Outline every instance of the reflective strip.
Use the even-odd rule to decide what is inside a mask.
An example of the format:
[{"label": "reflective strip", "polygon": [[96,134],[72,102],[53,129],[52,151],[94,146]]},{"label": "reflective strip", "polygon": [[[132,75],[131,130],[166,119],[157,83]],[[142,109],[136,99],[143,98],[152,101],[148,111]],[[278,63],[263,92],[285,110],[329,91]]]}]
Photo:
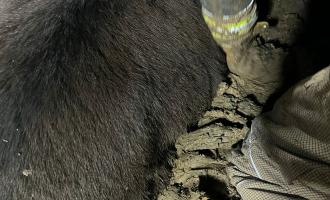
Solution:
[{"label": "reflective strip", "polygon": [[243,39],[251,30],[254,25],[257,21],[257,13],[256,11],[257,7],[254,0],[252,0],[250,4],[236,15],[226,16],[215,16],[222,13],[212,13],[208,10],[202,6],[202,11],[204,20],[208,26],[214,38],[218,43],[229,42],[235,40]]},{"label": "reflective strip", "polygon": [[225,24],[222,26],[228,30],[228,31],[232,33],[241,31],[242,30],[249,28],[257,21],[257,16],[255,15],[256,16],[251,16],[248,18],[242,20],[236,23],[229,24]]},{"label": "reflective strip", "polygon": [[216,20],[215,20],[212,18],[206,15],[203,15],[205,22],[211,27],[209,28],[214,27],[218,26],[217,25]]},{"label": "reflective strip", "polygon": [[215,29],[219,32],[227,32],[232,33],[239,32],[244,29],[251,28],[253,25],[257,20],[257,15],[254,9],[254,12],[252,16],[250,15],[249,15],[245,18],[244,18],[237,22],[233,23],[225,23],[225,21],[221,21],[217,20],[208,13],[209,14],[206,14],[208,11],[204,13],[203,11],[203,16],[205,21],[210,28],[211,29]]},{"label": "reflective strip", "polygon": [[249,144],[248,148],[249,152],[249,158],[253,168],[256,174],[259,179],[262,179],[262,177],[258,169],[258,168],[255,163],[252,155],[252,148],[251,150],[252,144],[252,135],[254,134],[253,127],[254,126],[251,126],[251,130],[249,134]]}]

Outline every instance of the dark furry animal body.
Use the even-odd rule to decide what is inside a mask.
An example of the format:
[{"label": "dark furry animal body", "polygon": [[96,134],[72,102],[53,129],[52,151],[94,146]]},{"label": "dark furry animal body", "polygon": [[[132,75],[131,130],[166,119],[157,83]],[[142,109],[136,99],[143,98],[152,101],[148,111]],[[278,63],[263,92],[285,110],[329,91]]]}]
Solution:
[{"label": "dark furry animal body", "polygon": [[167,148],[172,145],[176,137],[186,131],[187,125],[198,117],[210,102],[217,84],[223,79],[226,69],[223,56],[218,50],[201,18],[198,1],[186,0],[147,1],[139,0],[55,0],[16,0],[10,1],[0,0],[0,174],[0,200],[48,200],[52,199],[59,200],[137,200],[148,199],[151,188],[166,179],[165,161]]}]

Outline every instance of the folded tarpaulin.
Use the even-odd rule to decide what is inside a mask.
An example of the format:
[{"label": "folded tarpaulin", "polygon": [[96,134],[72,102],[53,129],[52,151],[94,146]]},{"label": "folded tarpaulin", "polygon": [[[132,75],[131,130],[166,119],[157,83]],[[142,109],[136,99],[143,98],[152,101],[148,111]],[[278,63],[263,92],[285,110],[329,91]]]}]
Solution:
[{"label": "folded tarpaulin", "polygon": [[330,199],[330,66],[312,76],[302,81],[285,93],[277,102],[271,112],[263,114],[255,119],[252,124],[250,131],[240,147],[232,150],[229,159],[232,165],[227,169],[232,183],[237,189],[244,200],[282,200],[305,199],[326,200]]}]

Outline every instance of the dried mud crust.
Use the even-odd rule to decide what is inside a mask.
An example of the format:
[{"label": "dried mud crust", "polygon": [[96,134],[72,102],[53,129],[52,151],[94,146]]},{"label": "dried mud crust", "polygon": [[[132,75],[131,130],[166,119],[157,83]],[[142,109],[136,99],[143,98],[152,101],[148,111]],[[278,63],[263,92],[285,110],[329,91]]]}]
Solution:
[{"label": "dried mud crust", "polygon": [[228,81],[220,84],[217,94],[212,103],[212,110],[206,112],[200,120],[196,131],[183,135],[176,141],[177,158],[174,162],[173,173],[170,186],[158,196],[158,200],[199,200],[222,199],[240,199],[234,188],[229,183],[225,169],[227,165],[226,154],[237,141],[241,140],[247,133],[252,119],[260,113],[262,109],[262,105],[268,97],[267,92],[252,94],[252,91],[263,91],[264,88],[253,83],[242,79],[234,74],[230,74]]}]

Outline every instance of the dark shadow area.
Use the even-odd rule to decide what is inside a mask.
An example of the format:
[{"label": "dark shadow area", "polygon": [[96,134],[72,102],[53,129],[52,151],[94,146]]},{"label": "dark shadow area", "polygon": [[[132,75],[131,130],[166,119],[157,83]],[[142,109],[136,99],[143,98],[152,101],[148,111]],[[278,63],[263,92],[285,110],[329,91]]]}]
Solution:
[{"label": "dark shadow area", "polygon": [[235,128],[241,129],[245,126],[243,124],[236,122],[229,121],[228,119],[224,118],[219,118],[217,119],[216,119],[212,121],[211,122],[199,127],[199,129],[200,129],[211,126],[213,124],[219,124],[219,123],[223,125],[223,126]]},{"label": "dark shadow area", "polygon": [[236,143],[232,145],[232,149],[235,150],[239,150],[239,152],[242,147],[244,140],[242,139],[236,142]]},{"label": "dark shadow area", "polygon": [[285,85],[290,86],[300,80],[308,76],[312,75],[321,69],[327,67],[330,63],[330,30],[328,27],[330,21],[330,17],[328,9],[329,7],[329,1],[319,1],[307,0],[305,4],[307,8],[306,18],[302,19],[304,23],[303,27],[302,32],[298,34],[296,41],[294,45],[290,50],[289,55],[284,64],[284,75],[286,79]]},{"label": "dark shadow area", "polygon": [[224,182],[220,182],[220,181],[210,176],[200,176],[200,181],[199,190],[205,192],[208,197],[212,200],[219,200],[217,199],[226,200],[230,200],[229,196],[228,198],[229,193],[228,193],[226,184]]},{"label": "dark shadow area", "polygon": [[276,26],[278,23],[278,19],[274,18],[269,15],[273,6],[272,0],[256,0],[258,12],[258,21],[266,21],[268,22],[270,26]]},{"label": "dark shadow area", "polygon": [[[271,10],[272,6],[272,1],[270,0],[256,0],[256,1],[258,8],[258,15],[259,21],[269,21],[269,16],[268,16]],[[272,20],[271,20],[272,22],[274,21]]]},{"label": "dark shadow area", "polygon": [[198,128],[199,130],[198,121],[195,122],[190,124],[188,124],[187,129],[187,133],[190,133],[196,131]]},{"label": "dark shadow area", "polygon": [[197,151],[199,155],[204,155],[202,156],[208,157],[214,159],[215,159],[219,156],[215,153],[217,152],[212,152],[211,150],[207,149],[203,150],[201,150]]},{"label": "dark shadow area", "polygon": [[[263,107],[263,112],[271,110],[275,102],[282,94],[299,81],[312,75],[324,68],[330,65],[330,29],[327,27],[330,21],[330,17],[328,9],[330,4],[328,1],[322,1],[304,0],[305,13],[285,13],[287,14],[294,15],[301,21],[301,26],[295,36],[295,39],[291,46],[286,46],[274,45],[277,47],[285,49],[288,53],[283,64],[283,72],[284,82],[283,87],[269,98],[267,104]],[[265,3],[260,0],[260,8]],[[288,27],[292,26],[288,23]],[[269,43],[273,41],[265,41]],[[261,10],[261,13],[266,12]]]}]

